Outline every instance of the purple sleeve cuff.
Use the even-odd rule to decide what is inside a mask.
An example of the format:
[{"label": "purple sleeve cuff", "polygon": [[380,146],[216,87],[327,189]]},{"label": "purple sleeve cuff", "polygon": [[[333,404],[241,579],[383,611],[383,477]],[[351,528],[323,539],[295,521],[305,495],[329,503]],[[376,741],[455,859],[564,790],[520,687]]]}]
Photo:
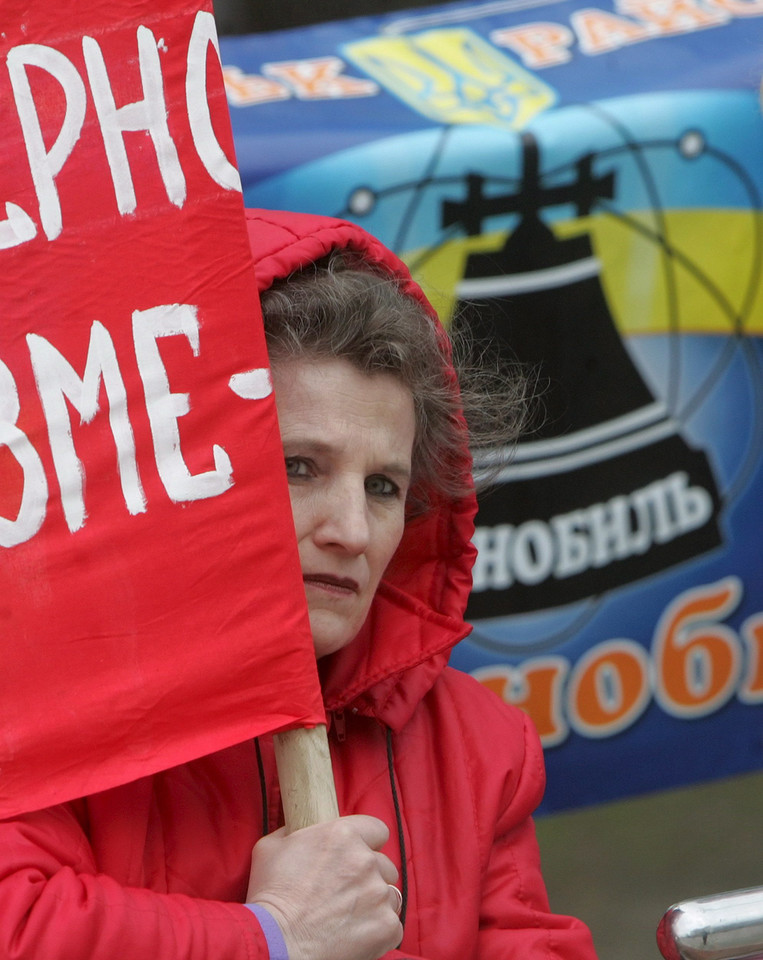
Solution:
[{"label": "purple sleeve cuff", "polygon": [[247,904],[245,906],[254,913],[261,927],[268,946],[270,960],[289,960],[287,948],[280,928],[277,922],[266,908],[258,904]]}]

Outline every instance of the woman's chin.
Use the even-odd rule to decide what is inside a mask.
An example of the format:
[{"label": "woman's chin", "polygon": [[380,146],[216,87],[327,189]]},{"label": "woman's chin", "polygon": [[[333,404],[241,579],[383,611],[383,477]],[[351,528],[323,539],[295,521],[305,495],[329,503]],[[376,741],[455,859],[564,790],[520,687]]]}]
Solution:
[{"label": "woman's chin", "polygon": [[310,615],[310,621],[313,643],[317,660],[336,652],[349,644],[357,634],[357,629],[354,624],[350,625],[339,618],[327,616],[321,612],[316,616]]}]

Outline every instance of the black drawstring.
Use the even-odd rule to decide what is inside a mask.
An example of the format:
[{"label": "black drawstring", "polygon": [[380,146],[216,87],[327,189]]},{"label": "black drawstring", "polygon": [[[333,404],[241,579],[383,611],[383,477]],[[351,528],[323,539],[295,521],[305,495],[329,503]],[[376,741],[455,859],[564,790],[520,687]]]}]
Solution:
[{"label": "black drawstring", "polygon": [[388,727],[386,731],[387,759],[391,790],[395,812],[401,860],[401,883],[402,903],[400,915],[400,922],[404,925],[407,911],[408,891],[407,861],[402,816],[395,779],[393,762],[392,739],[392,730]]},{"label": "black drawstring", "polygon": [[262,813],[262,826],[263,836],[269,834],[269,814],[267,794],[267,786],[262,755],[260,746],[259,739],[255,737],[254,741],[259,775],[261,793]]}]

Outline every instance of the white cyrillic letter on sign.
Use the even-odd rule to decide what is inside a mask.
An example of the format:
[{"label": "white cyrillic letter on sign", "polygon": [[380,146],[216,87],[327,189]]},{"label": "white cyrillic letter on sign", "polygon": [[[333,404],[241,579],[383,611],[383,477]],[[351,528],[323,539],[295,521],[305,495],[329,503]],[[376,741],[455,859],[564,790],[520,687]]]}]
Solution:
[{"label": "white cyrillic letter on sign", "polygon": [[66,397],[80,414],[82,423],[90,423],[97,412],[100,388],[103,381],[109,402],[109,420],[116,447],[121,484],[126,506],[131,514],[145,512],[146,502],[138,473],[133,433],[128,414],[126,392],[111,336],[102,324],[95,321],[92,325],[84,377],[80,378],[67,360],[44,337],[30,333],[27,338],[36,382],[46,420],[53,459],[61,491],[63,509],[69,529],[73,532],[83,526],[86,516],[84,497],[85,476],[83,467],[75,451],[72,435],[72,428],[66,401]]},{"label": "white cyrillic letter on sign", "polygon": [[220,55],[214,18],[210,12],[199,11],[196,16],[188,50],[186,81],[186,101],[191,130],[196,150],[211,177],[225,189],[241,192],[241,183],[238,171],[229,161],[216,138],[211,120],[207,92],[207,54],[210,43],[214,48],[219,61]]},{"label": "white cyrillic letter on sign", "polygon": [[17,387],[11,372],[4,363],[0,360],[0,446],[7,446],[23,470],[23,491],[20,507],[14,520],[0,516],[0,547],[11,547],[29,540],[39,529],[45,517],[48,495],[48,487],[43,466],[39,456],[26,435],[16,425],[20,410]]},{"label": "white cyrillic letter on sign", "polygon": [[233,484],[231,459],[220,445],[212,445],[215,469],[194,475],[190,473],[182,455],[177,419],[189,412],[190,404],[188,393],[171,393],[168,378],[156,340],[161,337],[183,335],[189,340],[194,356],[199,356],[199,327],[195,307],[185,304],[170,304],[133,312],[133,332],[137,362],[144,387],[146,403],[153,438],[157,469],[169,497],[175,502],[189,501],[214,497],[224,492]]},{"label": "white cyrillic letter on sign", "polygon": [[145,130],[151,136],[168,199],[180,208],[186,199],[186,184],[175,145],[169,132],[159,54],[153,34],[147,27],[139,26],[137,33],[140,69],[145,99],[116,108],[102,52],[96,40],[90,37],[83,37],[83,50],[94,101],[110,166],[119,212],[124,215],[132,213],[136,206],[135,192],[123,137],[124,132]]},{"label": "white cyrillic letter on sign", "polygon": [[[7,58],[7,64],[32,176],[40,209],[40,219],[47,238],[51,240],[60,234],[62,227],[62,215],[55,178],[62,168],[79,137],[86,113],[86,92],[84,84],[73,64],[56,49],[37,44],[27,44],[11,48]],[[28,65],[40,68],[53,76],[63,89],[66,103],[64,118],[59,132],[50,150],[46,148],[36,107],[26,71]],[[30,226],[28,217],[22,212],[15,216],[14,232],[27,233],[22,239],[29,239]],[[12,211],[8,210],[9,219],[13,220]]]}]

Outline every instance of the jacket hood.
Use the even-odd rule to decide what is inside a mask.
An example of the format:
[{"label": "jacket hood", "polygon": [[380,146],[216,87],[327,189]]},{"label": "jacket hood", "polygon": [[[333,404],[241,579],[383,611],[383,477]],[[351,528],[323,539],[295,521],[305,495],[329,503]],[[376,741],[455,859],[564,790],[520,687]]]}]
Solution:
[{"label": "jacket hood", "polygon": [[[363,629],[351,645],[319,661],[327,712],[348,710],[376,717],[394,729],[401,728],[445,667],[452,646],[470,631],[462,618],[471,586],[471,571],[476,553],[471,543],[477,502],[473,493],[455,501],[434,494],[427,513],[409,520],[400,544],[383,578]],[[423,304],[432,321],[441,329],[435,312],[401,260],[358,225],[334,218],[286,212],[247,210],[246,215],[259,292],[264,292],[277,280],[339,248],[358,251],[399,281],[403,291]],[[462,461],[465,476],[469,476],[470,457],[464,449]]]}]

